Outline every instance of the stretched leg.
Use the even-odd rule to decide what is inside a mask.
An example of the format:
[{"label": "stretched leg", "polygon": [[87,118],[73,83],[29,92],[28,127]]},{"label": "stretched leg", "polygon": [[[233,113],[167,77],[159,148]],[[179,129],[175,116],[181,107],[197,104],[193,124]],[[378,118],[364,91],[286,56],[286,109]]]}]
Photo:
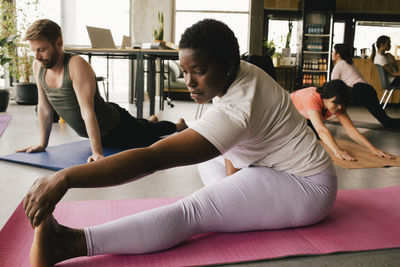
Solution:
[{"label": "stretched leg", "polygon": [[140,118],[136,118],[130,115],[128,111],[117,106],[118,111],[120,115],[120,121],[116,128],[112,129],[109,133],[102,137],[102,144],[106,146],[111,146],[128,148],[141,147],[146,147],[158,141],[163,136],[175,133],[175,132],[184,130],[188,127],[183,119],[179,119],[176,124],[168,121],[158,121],[157,116],[152,116],[149,120]]},{"label": "stretched leg", "polygon": [[307,225],[318,222],[326,216],[332,207],[336,194],[336,177],[333,166],[317,175],[311,177],[303,178],[268,168],[260,167],[245,168],[221,181],[201,189],[190,196],[170,205],[136,214],[105,224],[85,229],[88,251],[89,255],[113,253],[149,253],[169,248],[183,241],[196,234],[210,232],[230,232],[269,229],[274,229]]},{"label": "stretched leg", "polygon": [[[179,132],[184,130],[188,127],[183,118],[179,118],[177,122],[176,124],[175,122],[176,127],[176,131]],[[159,120],[157,116],[153,115],[149,118],[149,120],[150,122],[155,123],[159,122]]]},{"label": "stretched leg", "polygon": [[383,126],[396,128],[400,127],[400,119],[392,118],[388,116],[379,103],[376,92],[374,88],[368,84],[362,83],[356,83],[353,88],[353,94],[352,98],[359,103],[364,105],[369,111]]},{"label": "stretched leg", "polygon": [[[170,205],[150,210],[119,219],[105,224],[84,229],[84,239],[81,230],[70,229],[59,225],[53,220],[44,222],[37,228],[31,254],[32,266],[49,266],[54,263],[65,259],[82,255],[87,247],[88,255],[115,253],[127,253],[132,254],[153,252],[169,248],[183,241],[196,234],[210,232],[231,232],[292,227],[301,226],[315,223],[324,218],[332,208],[336,195],[336,178],[334,167],[332,166],[317,175],[304,178],[263,167],[255,167],[243,169],[223,180],[210,186],[205,187],[190,196]],[[82,242],[85,238],[86,247]]]}]

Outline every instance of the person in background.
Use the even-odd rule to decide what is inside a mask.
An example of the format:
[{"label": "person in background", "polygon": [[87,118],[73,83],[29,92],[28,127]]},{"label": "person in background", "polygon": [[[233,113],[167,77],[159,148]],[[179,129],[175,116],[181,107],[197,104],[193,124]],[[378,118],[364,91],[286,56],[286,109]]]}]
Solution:
[{"label": "person in background", "polygon": [[372,45],[372,49],[371,58],[375,64],[381,65],[384,69],[388,75],[388,81],[391,86],[400,86],[400,72],[397,65],[396,61],[394,60],[394,56],[389,53],[385,53],[391,49],[391,42],[390,37],[383,35],[377,38],[376,43]]},{"label": "person in background", "polygon": [[[167,137],[148,147],[128,150],[92,163],[71,167],[36,181],[28,192],[24,201],[25,212],[36,232],[31,251],[31,266],[48,266],[60,261],[77,256],[116,253],[133,254],[150,253],[170,248],[197,234],[211,232],[234,232],[295,227],[314,224],[325,218],[333,207],[337,190],[337,177],[330,157],[307,126],[305,120],[292,104],[289,94],[263,70],[240,59],[238,42],[232,30],[222,22],[206,19],[192,25],[183,33],[179,45],[179,59],[191,98],[198,104],[213,102],[204,115],[186,130]],[[128,216],[105,224],[81,229],[74,229],[58,224],[51,214],[57,203],[70,188],[83,187],[105,187],[133,181],[156,171],[201,162],[209,166],[208,173],[210,184],[175,203]],[[211,179],[223,171],[225,178],[212,184]]]},{"label": "person in background", "polygon": [[332,58],[335,64],[331,74],[331,79],[341,79],[347,86],[351,87],[351,100],[353,104],[365,106],[374,117],[384,126],[390,128],[395,128],[400,129],[400,118],[392,118],[388,116],[379,103],[376,91],[364,78],[352,61],[350,46],[346,44],[335,44],[332,54]]},{"label": "person in background", "polygon": [[28,41],[36,59],[33,64],[33,71],[37,82],[38,92],[38,116],[40,131],[40,144],[30,146],[16,151],[19,152],[37,152],[44,151],[47,147],[51,131],[53,114],[53,108],[79,136],[89,138],[93,154],[88,158],[88,162],[103,159],[102,145],[127,148],[147,146],[159,140],[163,136],[188,128],[183,119],[179,119],[176,124],[168,121],[159,121],[155,115],[148,120],[134,117],[127,111],[116,104],[105,102],[99,92],[95,74],[90,64],[78,55],[74,55],[64,52],[61,28],[53,21],[46,19],[42,19],[34,22],[28,29],[24,39]]},{"label": "person in background", "polygon": [[333,151],[334,155],[340,159],[353,161],[357,159],[351,155],[352,154],[340,147],[335,140],[332,134],[326,126],[324,121],[334,115],[337,117],[344,128],[349,137],[369,150],[375,155],[379,157],[390,158],[394,158],[393,156],[378,149],[365,138],[357,129],[353,124],[346,111],[346,107],[350,101],[350,88],[341,80],[336,79],[326,83],[321,87],[310,87],[298,90],[291,94],[291,98],[298,111],[307,119],[307,123],[314,131],[321,140]]}]

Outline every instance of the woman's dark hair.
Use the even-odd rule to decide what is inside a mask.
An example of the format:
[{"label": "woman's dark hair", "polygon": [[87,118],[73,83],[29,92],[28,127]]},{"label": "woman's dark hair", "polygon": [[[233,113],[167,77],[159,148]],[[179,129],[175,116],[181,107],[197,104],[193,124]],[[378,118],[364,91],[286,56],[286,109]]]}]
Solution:
[{"label": "woman's dark hair", "polygon": [[[378,38],[376,42],[377,43],[372,44],[371,60],[372,59],[373,61],[376,54],[376,49],[377,48],[379,51],[379,49],[381,46],[389,41],[390,41],[390,37],[383,35],[379,37]],[[376,46],[377,47],[375,49],[375,44]]]},{"label": "woman's dark hair", "polygon": [[334,47],[335,52],[340,55],[340,57],[344,60],[349,64],[352,65],[353,63],[351,55],[351,50],[349,45],[344,43],[340,44],[335,44]]},{"label": "woman's dark hair", "polygon": [[333,98],[331,97],[336,97],[334,103],[339,104],[348,105],[350,102],[351,98],[350,93],[350,89],[342,80],[336,79],[325,83],[322,87],[317,88],[317,92],[321,93],[321,98],[326,99]]},{"label": "woman's dark hair", "polygon": [[186,48],[199,50],[205,53],[220,66],[226,66],[232,59],[236,68],[239,66],[240,60],[240,55],[238,42],[232,30],[224,23],[213,19],[204,19],[194,24],[185,30],[181,37],[179,44],[179,48],[182,49]]}]

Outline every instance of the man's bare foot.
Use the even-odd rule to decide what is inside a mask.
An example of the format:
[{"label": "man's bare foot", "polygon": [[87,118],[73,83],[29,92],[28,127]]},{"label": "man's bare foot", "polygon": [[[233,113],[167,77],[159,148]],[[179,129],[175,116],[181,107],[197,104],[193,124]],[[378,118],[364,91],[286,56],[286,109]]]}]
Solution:
[{"label": "man's bare foot", "polygon": [[177,132],[179,132],[185,130],[187,127],[188,129],[188,127],[183,118],[179,118],[177,123],[176,124]]},{"label": "man's bare foot", "polygon": [[150,122],[158,122],[159,121],[157,116],[153,115],[151,115],[149,119]]},{"label": "man's bare foot", "polygon": [[31,247],[30,258],[31,267],[43,267],[52,266],[56,263],[74,257],[83,256],[87,254],[86,243],[83,230],[69,228],[61,225],[56,221],[52,215],[51,215],[38,226],[35,229],[34,239]]}]

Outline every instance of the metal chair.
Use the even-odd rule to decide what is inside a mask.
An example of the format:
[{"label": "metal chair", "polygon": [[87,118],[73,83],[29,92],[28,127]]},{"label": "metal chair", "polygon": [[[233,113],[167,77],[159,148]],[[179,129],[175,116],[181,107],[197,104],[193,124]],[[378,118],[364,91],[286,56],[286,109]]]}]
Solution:
[{"label": "metal chair", "polygon": [[[384,110],[389,100],[392,95],[393,91],[400,88],[399,86],[391,86],[388,81],[388,76],[386,72],[382,66],[378,64],[375,64],[376,67],[378,71],[382,88],[383,90],[384,88],[384,93],[380,101],[380,104],[384,103],[382,110],[383,108]],[[388,96],[385,95],[389,92]],[[386,98],[386,100],[385,101],[385,96]]]}]

